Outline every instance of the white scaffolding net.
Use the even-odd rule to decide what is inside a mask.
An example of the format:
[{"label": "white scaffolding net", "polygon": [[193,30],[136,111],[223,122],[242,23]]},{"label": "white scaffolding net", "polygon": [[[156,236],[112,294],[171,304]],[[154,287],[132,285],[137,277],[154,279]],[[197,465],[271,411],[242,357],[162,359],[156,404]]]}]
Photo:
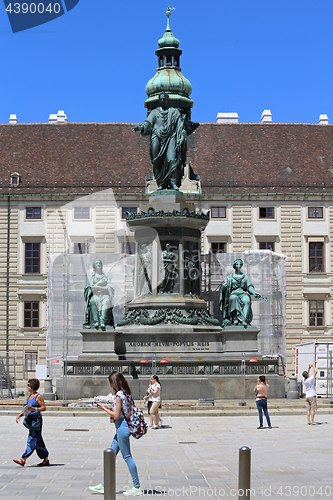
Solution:
[{"label": "white scaffolding net", "polygon": [[[267,297],[267,301],[252,298],[253,319],[251,324],[259,328],[258,345],[259,354],[273,356],[286,356],[286,330],[285,326],[286,310],[286,279],[285,256],[266,250],[253,250],[242,253],[221,253],[202,257],[202,288],[203,296],[207,301],[211,314],[221,320],[218,302],[220,286],[233,271],[232,263],[239,257],[244,261],[243,270],[249,277],[257,292]],[[83,327],[85,304],[83,292],[96,255],[86,254],[60,254],[49,256],[48,292],[48,313],[47,354],[50,377],[61,377],[63,360],[76,358],[82,351],[82,337],[80,333]],[[134,298],[134,255],[122,254],[97,254],[103,264],[103,270],[109,273],[115,290],[115,305],[113,311],[115,324],[124,316],[127,304]]]},{"label": "white scaffolding net", "polygon": [[229,274],[234,272],[232,265],[236,259],[241,258],[244,264],[242,271],[248,275],[256,291],[267,297],[267,301],[252,298],[252,304],[253,316],[252,325],[257,326],[260,330],[258,337],[258,350],[261,355],[282,355],[285,359],[286,353],[286,270],[285,262],[286,256],[275,253],[268,250],[249,250],[242,253],[218,253],[204,256],[203,263],[203,279],[202,283],[203,295],[209,303],[211,314],[221,320],[219,308],[219,293],[221,285]]},{"label": "white scaffolding net", "polygon": [[[82,337],[80,333],[83,328],[85,305],[83,292],[92,269],[92,265],[96,255],[86,254],[77,255],[73,254],[55,254],[49,256],[47,301],[48,305],[47,324],[47,357],[49,368],[49,373],[51,377],[61,376],[63,360],[76,358],[82,351]],[[103,262],[103,270],[110,274],[111,279],[115,292],[113,313],[115,323],[124,316],[126,304],[133,299],[133,283],[134,255],[122,254],[98,254],[98,258]]]}]

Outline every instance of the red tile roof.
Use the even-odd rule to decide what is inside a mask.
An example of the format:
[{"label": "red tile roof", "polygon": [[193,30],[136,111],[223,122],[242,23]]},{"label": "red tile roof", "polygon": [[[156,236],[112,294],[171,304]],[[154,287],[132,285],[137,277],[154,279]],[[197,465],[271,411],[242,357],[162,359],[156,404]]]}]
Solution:
[{"label": "red tile roof", "polygon": [[266,192],[270,193],[285,192],[322,192],[331,193],[333,185],[333,125],[293,124],[211,124],[207,123],[200,126],[191,139],[188,156],[192,161],[192,168],[201,178],[203,193],[248,193]]},{"label": "red tile roof", "polygon": [[[30,124],[0,125],[0,194],[88,193],[112,187],[115,192],[128,193],[144,193],[145,176],[152,173],[149,151],[149,139],[131,131],[132,123],[68,123],[64,124]],[[333,185],[333,126],[308,124],[226,124],[204,123],[189,138],[188,159],[192,161],[192,169],[200,176],[203,194],[254,193],[331,193]],[[18,172],[22,178],[22,184],[18,187],[10,187],[10,174]]]}]

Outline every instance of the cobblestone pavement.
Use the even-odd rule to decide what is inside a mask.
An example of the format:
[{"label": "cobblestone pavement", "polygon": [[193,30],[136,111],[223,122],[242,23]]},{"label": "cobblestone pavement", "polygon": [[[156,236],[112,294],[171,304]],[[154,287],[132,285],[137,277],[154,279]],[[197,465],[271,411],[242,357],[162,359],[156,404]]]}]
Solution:
[{"label": "cobblestone pavement", "polygon": [[[140,440],[131,439],[133,456],[137,465],[145,499],[225,499],[238,498],[238,470],[239,448],[247,445],[251,450],[251,499],[333,499],[333,458],[332,435],[333,415],[317,415],[318,426],[308,426],[304,410],[304,416],[273,416],[272,421],[273,429],[257,430],[258,416],[210,417],[165,417],[163,429],[151,430]],[[1,416],[0,497],[7,499],[23,498],[27,500],[50,500],[61,498],[80,500],[94,497],[87,487],[101,482],[103,467],[103,450],[110,445],[114,430],[107,417],[103,414],[99,417],[53,417],[45,414],[43,436],[50,453],[51,466],[47,468],[37,468],[38,458],[35,453],[29,458],[25,467],[20,467],[12,462],[20,457],[25,448],[27,430],[11,416]],[[117,462],[117,498],[125,498],[122,494],[123,489],[131,486],[131,480],[125,463],[119,455]]]}]

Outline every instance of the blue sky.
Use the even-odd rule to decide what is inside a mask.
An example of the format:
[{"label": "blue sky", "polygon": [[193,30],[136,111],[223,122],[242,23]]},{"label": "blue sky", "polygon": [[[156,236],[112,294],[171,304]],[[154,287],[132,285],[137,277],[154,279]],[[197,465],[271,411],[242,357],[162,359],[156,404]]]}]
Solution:
[{"label": "blue sky", "polygon": [[[193,90],[191,97],[194,101],[192,120],[200,122],[214,122],[218,112],[238,112],[240,122],[259,122],[263,109],[271,109],[274,122],[296,122],[317,123],[320,113],[326,113],[333,124],[332,73],[332,46],[333,2],[326,0],[254,0],[199,0],[170,0],[170,6],[175,7],[170,19],[172,32],[180,40],[182,73],[190,80]],[[19,123],[47,122],[49,114],[64,110],[70,122],[142,122],[147,114],[143,106],[147,81],[155,74],[157,63],[155,52],[158,40],[165,31],[167,1],[155,0],[80,0],[77,6],[63,16],[39,27],[13,34],[3,4],[0,0],[0,43],[1,87],[0,123],[7,123],[10,113],[16,113]]]}]

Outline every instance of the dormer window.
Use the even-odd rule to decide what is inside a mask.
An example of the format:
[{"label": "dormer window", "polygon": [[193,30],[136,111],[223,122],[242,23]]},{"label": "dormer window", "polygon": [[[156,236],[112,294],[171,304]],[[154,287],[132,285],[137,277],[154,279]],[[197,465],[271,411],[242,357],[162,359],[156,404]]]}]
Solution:
[{"label": "dormer window", "polygon": [[10,179],[10,184],[13,186],[18,186],[21,182],[21,176],[17,173],[15,172],[11,174]]}]

